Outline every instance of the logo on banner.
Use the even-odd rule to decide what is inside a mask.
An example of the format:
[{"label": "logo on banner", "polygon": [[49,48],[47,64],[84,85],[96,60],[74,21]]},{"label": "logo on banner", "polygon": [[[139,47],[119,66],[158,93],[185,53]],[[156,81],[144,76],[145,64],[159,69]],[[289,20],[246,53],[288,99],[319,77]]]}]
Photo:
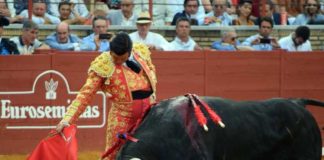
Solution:
[{"label": "logo on banner", "polygon": [[[55,126],[63,117],[68,107],[76,97],[79,91],[71,91],[68,81],[62,73],[54,70],[48,70],[38,75],[35,79],[30,91],[22,91],[0,92],[0,120],[6,127],[6,129],[42,129],[55,128]],[[86,107],[82,115],[80,115],[78,122],[78,128],[102,128],[106,122],[106,95],[101,91],[96,93],[93,98],[93,102]]]},{"label": "logo on banner", "polygon": [[46,99],[49,100],[55,100],[56,98],[56,90],[58,86],[58,81],[54,82],[54,80],[52,79],[49,81],[51,82],[45,81],[45,87],[47,92],[46,93]]}]

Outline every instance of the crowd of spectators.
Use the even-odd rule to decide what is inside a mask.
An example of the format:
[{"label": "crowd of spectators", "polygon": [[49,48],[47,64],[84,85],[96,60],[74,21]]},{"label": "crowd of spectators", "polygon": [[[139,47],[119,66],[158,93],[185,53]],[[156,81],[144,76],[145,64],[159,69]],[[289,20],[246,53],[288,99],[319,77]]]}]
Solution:
[{"label": "crowd of spectators", "polygon": [[[0,0],[0,21],[1,35],[4,26],[8,24],[19,23],[23,24],[21,36],[11,38],[6,44],[10,44],[9,49],[2,50],[2,54],[17,54],[17,50],[20,54],[32,54],[35,49],[46,49],[51,48],[61,50],[90,51],[105,51],[109,50],[109,39],[114,35],[109,32],[109,25],[128,26],[136,26],[137,31],[129,34],[131,38],[134,42],[141,42],[147,44],[151,50],[176,51],[180,50],[187,51],[199,50],[203,49],[190,36],[191,25],[209,26],[257,25],[259,28],[259,33],[251,36],[241,42],[238,41],[235,30],[230,30],[222,31],[222,35],[221,40],[212,43],[210,49],[219,50],[265,50],[284,49],[294,51],[312,51],[309,39],[311,33],[306,25],[324,24],[324,0],[289,0],[285,3],[275,0],[266,0],[263,6],[259,0],[237,0],[152,0],[152,16],[148,13],[149,7],[149,0],[33,0],[32,9],[29,13],[27,0]],[[169,42],[161,35],[150,31],[151,26],[163,26],[174,25],[176,34],[173,41]],[[278,38],[271,35],[274,25],[296,25],[295,32],[279,40]],[[71,34],[70,25],[92,25],[93,33],[83,38],[79,38],[77,35]],[[38,25],[51,24],[56,25],[56,31],[46,37],[45,42],[41,42],[37,39]],[[287,3],[294,4],[288,7]],[[31,12],[31,20],[28,19]],[[1,42],[1,47],[5,45]]]},{"label": "crowd of spectators", "polygon": [[[274,21],[276,25],[285,24],[288,20],[290,24],[303,25],[310,24],[323,23],[324,4],[324,0],[289,0],[282,2],[275,0],[268,0],[262,1],[265,5],[261,4],[260,0],[171,0],[152,0],[152,16],[153,21],[152,25],[175,25],[178,17],[186,17],[190,19],[194,25],[209,25],[212,23],[219,25],[257,25],[256,20],[261,17],[266,16],[271,17]],[[32,14],[33,21],[39,24],[57,24],[61,21],[72,19],[78,22],[68,24],[86,24],[85,22],[97,12],[102,12],[105,17],[114,25],[137,25],[134,22],[140,13],[149,10],[149,0],[32,0]],[[0,0],[0,15],[4,16],[10,19],[10,23],[21,23],[23,18],[28,18],[28,0]],[[128,22],[124,24],[119,22],[122,20]]]}]

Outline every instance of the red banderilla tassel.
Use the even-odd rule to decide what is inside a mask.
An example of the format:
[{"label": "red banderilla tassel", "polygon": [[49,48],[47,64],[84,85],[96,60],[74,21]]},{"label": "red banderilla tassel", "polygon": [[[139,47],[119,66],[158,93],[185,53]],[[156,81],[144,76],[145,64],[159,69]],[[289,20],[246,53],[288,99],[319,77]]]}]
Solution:
[{"label": "red banderilla tassel", "polygon": [[203,105],[210,116],[213,122],[220,125],[223,129],[225,126],[225,125],[222,121],[221,119],[215,111],[210,108],[208,104],[207,104],[198,97],[199,96],[193,95],[195,99],[201,103]]},{"label": "red banderilla tassel", "polygon": [[199,125],[203,127],[205,131],[208,131],[208,128],[206,124],[207,124],[207,120],[200,108],[196,103],[193,98],[191,94],[188,94],[188,96],[194,108],[194,112],[196,117],[199,124]]},{"label": "red banderilla tassel", "polygon": [[138,142],[138,139],[135,138],[126,133],[118,133],[117,136],[118,138],[126,140],[129,140],[133,142]]}]

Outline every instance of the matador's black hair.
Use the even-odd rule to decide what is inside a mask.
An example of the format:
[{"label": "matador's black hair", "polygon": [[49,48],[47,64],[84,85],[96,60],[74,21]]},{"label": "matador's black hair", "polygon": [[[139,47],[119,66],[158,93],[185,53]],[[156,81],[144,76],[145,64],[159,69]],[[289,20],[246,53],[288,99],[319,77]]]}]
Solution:
[{"label": "matador's black hair", "polygon": [[123,55],[128,52],[129,53],[131,53],[132,49],[132,42],[129,36],[126,32],[120,32],[116,34],[116,35],[110,43],[110,50],[114,52],[115,54],[119,55]]}]

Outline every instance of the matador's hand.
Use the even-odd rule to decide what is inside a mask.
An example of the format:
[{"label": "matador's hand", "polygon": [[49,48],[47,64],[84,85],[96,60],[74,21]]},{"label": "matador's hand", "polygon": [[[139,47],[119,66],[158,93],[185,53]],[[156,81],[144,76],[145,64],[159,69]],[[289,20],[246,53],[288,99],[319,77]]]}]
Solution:
[{"label": "matador's hand", "polygon": [[70,124],[66,121],[62,120],[56,127],[56,131],[59,133],[63,131],[62,130],[66,127],[70,126]]}]

